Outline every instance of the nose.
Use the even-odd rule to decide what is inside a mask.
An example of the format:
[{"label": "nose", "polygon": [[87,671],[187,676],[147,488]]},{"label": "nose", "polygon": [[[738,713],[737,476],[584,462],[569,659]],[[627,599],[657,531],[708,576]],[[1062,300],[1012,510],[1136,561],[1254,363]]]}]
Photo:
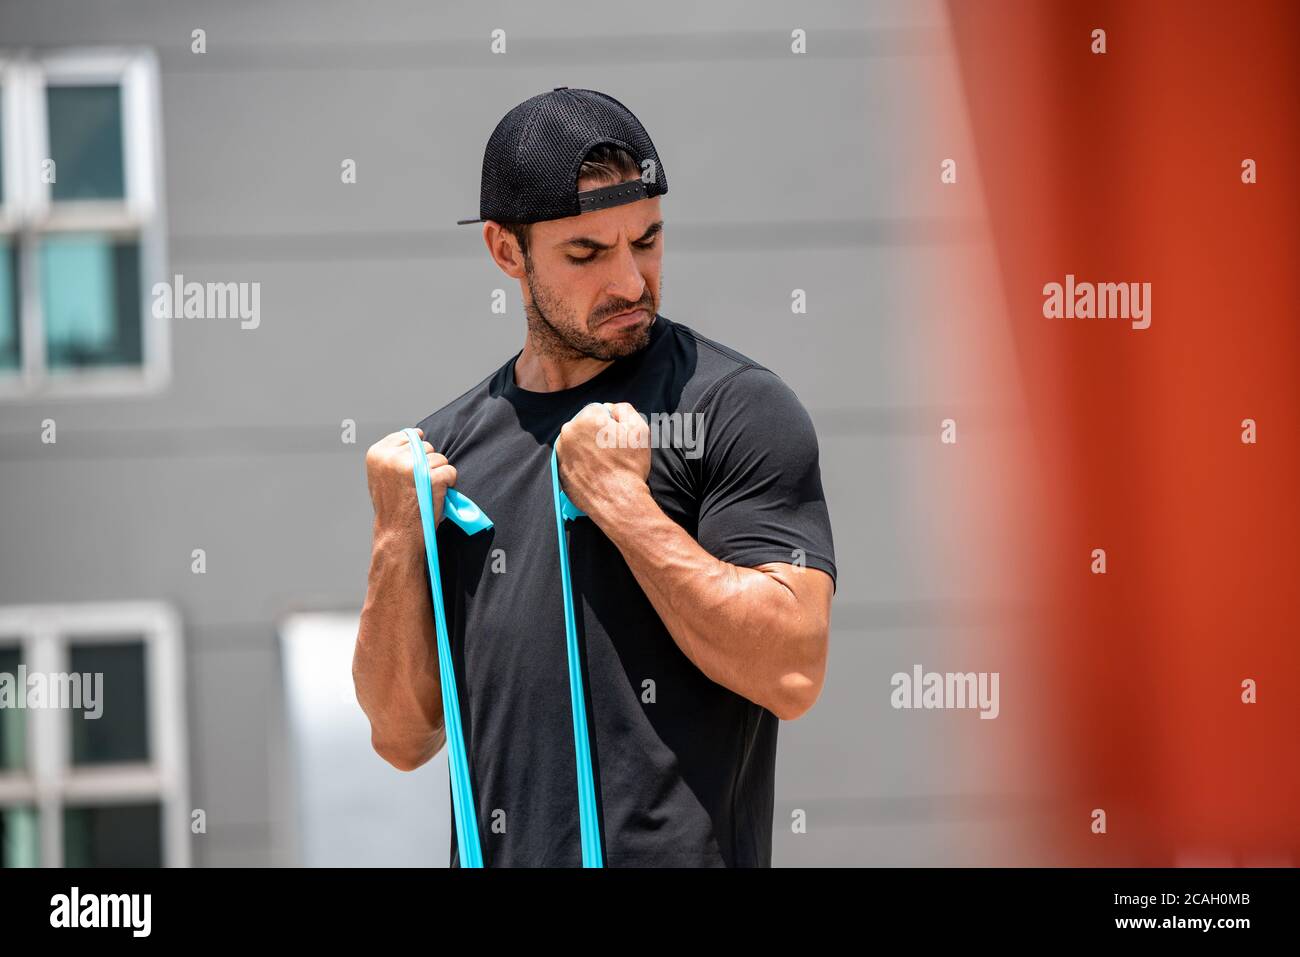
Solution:
[{"label": "nose", "polygon": [[637,304],[643,296],[646,284],[629,243],[625,241],[620,244],[617,256],[612,259],[611,266],[613,272],[605,290],[609,297]]}]

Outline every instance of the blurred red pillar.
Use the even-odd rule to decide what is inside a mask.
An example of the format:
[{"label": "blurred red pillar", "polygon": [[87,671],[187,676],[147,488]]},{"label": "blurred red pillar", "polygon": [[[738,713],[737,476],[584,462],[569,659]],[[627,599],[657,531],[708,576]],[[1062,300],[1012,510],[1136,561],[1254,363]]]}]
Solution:
[{"label": "blurred red pillar", "polygon": [[[1300,271],[1300,4],[967,2],[949,3],[964,90],[1019,363],[1041,456],[1040,494],[1052,505],[1050,599],[1054,612],[1042,678],[1058,684],[1060,708],[1043,719],[1059,764],[1049,772],[1067,799],[1053,822],[1063,864],[1300,863],[1300,305],[1295,294]],[[1077,281],[1152,283],[1151,328],[1139,331],[1124,321],[1045,319],[1043,285]],[[1106,549],[1108,574],[1090,573],[1094,548]],[[1107,811],[1107,834],[1090,832],[1092,809]],[[1243,419],[1258,423],[1258,443],[1242,443]],[[1256,162],[1258,183],[1242,183],[1242,163]],[[1246,679],[1257,682],[1258,703],[1241,701]],[[1097,29],[1105,31],[1106,53],[1092,52]]]}]

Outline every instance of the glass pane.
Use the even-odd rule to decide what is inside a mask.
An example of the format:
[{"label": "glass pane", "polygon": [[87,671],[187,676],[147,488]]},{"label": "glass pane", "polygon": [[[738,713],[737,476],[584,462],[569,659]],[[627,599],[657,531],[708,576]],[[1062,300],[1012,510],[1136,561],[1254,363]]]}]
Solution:
[{"label": "glass pane", "polygon": [[37,812],[32,807],[0,808],[0,868],[39,867],[39,836],[37,822]]},{"label": "glass pane", "polygon": [[50,152],[55,164],[55,182],[50,185],[54,201],[71,200],[119,199],[124,197],[124,172],[121,91],[118,85],[50,86],[47,90],[47,100]]},{"label": "glass pane", "polygon": [[[16,707],[18,696],[26,695],[25,682],[19,681],[19,666],[22,660],[21,648],[13,646],[0,647],[0,690],[0,763],[0,772],[18,770],[26,768],[26,711]],[[12,702],[5,699],[11,694],[16,697]]]},{"label": "glass pane", "polygon": [[161,842],[161,806],[156,803],[135,805],[118,805],[88,808],[66,808],[64,814],[64,867],[130,866],[157,867],[162,865]]},{"label": "glass pane", "polygon": [[17,246],[11,237],[0,236],[0,372],[17,370],[20,366],[20,327],[17,288],[18,267],[17,262]]},{"label": "glass pane", "polygon": [[70,720],[72,761],[76,766],[121,762],[140,762],[148,760],[147,711],[144,644],[138,640],[125,640],[119,643],[72,644],[69,651],[70,672],[86,675],[102,674],[102,680],[93,679],[89,687],[83,677],[82,688],[96,687],[99,695],[97,718],[87,716],[91,709],[73,713]]},{"label": "glass pane", "polygon": [[94,234],[47,236],[41,244],[41,282],[48,367],[59,368],[110,365],[139,365],[142,360],[142,318],[138,243]]}]

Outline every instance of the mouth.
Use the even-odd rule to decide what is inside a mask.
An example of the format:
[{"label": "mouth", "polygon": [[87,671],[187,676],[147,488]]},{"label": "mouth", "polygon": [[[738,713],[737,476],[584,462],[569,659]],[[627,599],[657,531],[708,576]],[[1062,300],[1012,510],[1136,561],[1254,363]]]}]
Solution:
[{"label": "mouth", "polygon": [[647,313],[646,309],[638,307],[629,311],[611,316],[601,322],[601,327],[610,326],[614,328],[624,328],[635,324],[643,318]]}]

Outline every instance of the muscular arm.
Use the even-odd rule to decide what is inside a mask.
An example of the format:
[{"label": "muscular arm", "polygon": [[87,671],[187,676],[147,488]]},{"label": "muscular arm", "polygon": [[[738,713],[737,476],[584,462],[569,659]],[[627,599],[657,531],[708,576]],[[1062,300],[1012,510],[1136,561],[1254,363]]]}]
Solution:
[{"label": "muscular arm", "polygon": [[353,674],[359,703],[371,722],[373,749],[400,770],[414,770],[436,755],[445,743],[445,729],[431,605],[425,580],[426,571],[422,552],[412,552],[399,541],[382,539],[378,533],[372,551],[367,594],[362,613],[353,663]]},{"label": "muscular arm", "polygon": [[833,580],[825,571],[775,562],[747,568],[716,559],[657,506],[645,481],[651,466],[646,424],[630,404],[610,403],[607,412],[591,404],[562,427],[557,447],[564,489],[615,544],[680,649],[708,678],[767,708],[784,721],[804,715],[819,696],[825,676]]},{"label": "muscular arm", "polygon": [[716,560],[658,507],[644,485],[615,500],[605,499],[589,514],[619,550],[678,646],[707,677],[766,708],[783,720],[795,720],[812,707],[823,686],[827,658],[832,581],[824,571],[781,563],[767,563],[751,569]]},{"label": "muscular arm", "polygon": [[[445,729],[432,607],[428,589],[422,530],[412,477],[413,458],[404,433],[393,433],[378,442],[367,451],[366,468],[375,517],[367,595],[361,617],[352,668],[357,697],[372,726],[372,745],[379,755],[400,770],[414,770],[436,755],[445,743]],[[426,442],[436,519],[440,520],[446,487],[455,486],[455,469]]]}]

